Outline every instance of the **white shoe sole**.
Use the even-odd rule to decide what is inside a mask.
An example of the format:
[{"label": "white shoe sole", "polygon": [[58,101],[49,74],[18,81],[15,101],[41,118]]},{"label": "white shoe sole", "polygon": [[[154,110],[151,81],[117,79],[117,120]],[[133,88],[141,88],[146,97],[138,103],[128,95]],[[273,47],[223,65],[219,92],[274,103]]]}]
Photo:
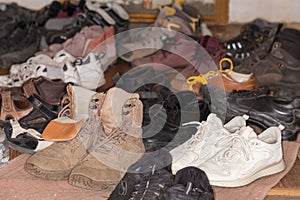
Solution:
[{"label": "white shoe sole", "polygon": [[284,170],[285,168],[285,164],[283,160],[282,160],[275,164],[262,169],[256,173],[246,178],[233,181],[217,181],[209,180],[210,184],[215,186],[224,187],[237,187],[244,186],[262,177],[275,174],[280,172]]}]

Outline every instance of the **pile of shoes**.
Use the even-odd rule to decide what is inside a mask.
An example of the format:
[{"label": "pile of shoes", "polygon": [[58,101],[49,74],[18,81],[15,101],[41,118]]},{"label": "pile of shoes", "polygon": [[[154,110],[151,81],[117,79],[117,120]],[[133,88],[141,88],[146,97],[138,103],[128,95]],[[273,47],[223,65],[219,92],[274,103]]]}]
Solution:
[{"label": "pile of shoes", "polygon": [[180,38],[174,37],[177,31],[191,37],[196,37],[202,34],[203,32],[211,34],[203,22],[200,14],[198,10],[188,4],[183,4],[175,1],[175,3],[161,7],[154,23],[149,26],[150,27],[135,29],[134,31],[130,31],[126,34],[122,34],[117,37],[118,49],[122,49],[118,52],[120,57],[120,58],[128,62],[132,62],[133,65],[139,65],[143,63],[134,62],[138,58],[149,56],[158,51],[159,52],[163,50],[168,50],[165,46],[170,46],[169,43],[173,44]]},{"label": "pile of shoes", "polygon": [[[88,2],[55,1],[38,11],[21,7],[16,4],[1,4],[1,19],[5,28],[1,33],[1,41],[3,41],[1,56],[3,67],[9,69],[8,74],[0,75],[1,95],[1,126],[12,148],[20,152],[32,154],[53,144],[52,136],[48,134],[54,123],[69,127],[80,127],[87,117],[88,113],[85,109],[79,109],[77,103],[86,103],[97,88],[105,84],[104,71],[115,61],[116,51],[114,37],[118,24],[111,26],[105,22],[100,14],[117,12],[125,18],[126,13],[122,6],[115,3],[103,3],[93,5],[96,10],[92,11],[87,8]],[[72,137],[79,131],[67,128],[64,136],[54,137],[59,140]],[[74,88],[78,91],[85,91],[87,99],[83,101],[74,93]],[[56,121],[59,117],[64,117],[61,122]],[[76,108],[70,113],[71,108]],[[73,116],[78,115],[76,120]],[[46,49],[42,49],[45,44]]]},{"label": "pile of shoes", "polygon": [[[13,58],[14,56],[20,58],[19,54],[12,53],[10,59],[15,60],[14,64],[9,66],[9,71],[8,75],[0,76],[0,86],[7,87],[21,86],[23,82],[31,78],[35,78],[42,76],[52,79],[61,79],[65,82],[71,82],[90,89],[95,89],[105,83],[105,81],[103,73],[115,59],[115,44],[114,39],[115,27],[111,26],[103,26],[98,23],[91,21],[91,17],[98,13],[91,14],[87,17],[83,10],[77,9],[73,9],[72,16],[62,14],[65,12],[69,12],[70,8],[66,9],[58,2],[54,1],[49,8],[55,7],[56,11],[56,18],[51,18],[45,22],[45,27],[37,27],[47,34],[41,34],[29,36],[34,39],[42,37],[49,42],[49,46],[45,49],[38,50],[40,46],[39,40],[35,49],[29,50],[26,48],[34,43],[28,39],[25,40],[31,44],[26,46],[18,44],[18,48],[31,54],[24,59],[23,61]],[[47,28],[55,26],[57,23],[61,25],[61,30],[48,30]],[[24,34],[20,33],[10,35],[24,38]],[[5,42],[7,46],[14,47],[9,42]],[[28,25],[20,23],[21,27]],[[65,30],[72,29],[72,33]],[[14,41],[21,40],[15,37]],[[62,18],[66,15],[69,17]],[[39,29],[31,29],[36,31]],[[60,34],[68,34],[68,36]],[[72,27],[76,25],[76,28]],[[52,44],[52,42],[58,42]]]},{"label": "pile of shoes", "polygon": [[[32,154],[23,165],[28,173],[40,178],[54,180],[67,180],[69,184],[80,188],[110,192],[109,199],[161,199],[172,200],[215,199],[212,186],[227,187],[238,187],[250,184],[260,178],[278,173],[285,169],[282,140],[295,141],[300,131],[299,68],[300,58],[297,50],[300,43],[300,31],[293,29],[282,29],[282,24],[256,19],[243,27],[240,35],[228,41],[222,41],[208,34],[200,14],[186,3],[175,3],[160,8],[158,16],[153,25],[139,29],[128,30],[129,16],[121,4],[111,1],[86,0],[82,1],[55,1],[39,12],[23,9],[14,4],[5,4],[5,12],[0,12],[0,21],[3,20],[2,45],[0,59],[9,66],[9,73],[0,77],[0,119],[1,133],[6,135],[11,148],[23,153]],[[121,73],[118,69],[120,60],[130,64],[129,70]],[[113,79],[113,85],[103,89],[108,79]],[[112,75],[113,65],[118,74]],[[34,17],[38,21],[32,24]]]}]

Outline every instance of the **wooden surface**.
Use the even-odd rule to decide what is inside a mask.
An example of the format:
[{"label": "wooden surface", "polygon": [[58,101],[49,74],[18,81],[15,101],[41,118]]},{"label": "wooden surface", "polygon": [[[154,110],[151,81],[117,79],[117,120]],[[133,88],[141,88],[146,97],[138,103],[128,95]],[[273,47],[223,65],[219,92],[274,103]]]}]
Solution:
[{"label": "wooden surface", "polygon": [[300,152],[294,166],[290,171],[273,189],[269,191],[268,195],[270,195],[265,199],[268,200],[276,200],[277,196],[283,195],[287,197],[287,196],[291,198],[296,198],[300,199],[300,173],[299,175],[300,169]]},{"label": "wooden surface", "polygon": [[268,192],[268,196],[264,199],[267,200],[284,200],[282,199],[292,200],[296,199],[299,200],[300,198],[300,161],[299,156],[296,161],[294,166],[284,178],[274,187]]},{"label": "wooden surface", "polygon": [[[201,15],[204,22],[208,24],[226,24],[228,23],[229,11],[229,0],[215,0],[215,4],[213,9],[212,6],[201,5],[202,8],[197,8],[199,11]],[[159,11],[158,9],[144,9],[142,5],[139,5],[132,4],[125,6],[125,8],[129,14],[130,18],[130,22],[137,23],[152,23],[154,22]],[[198,2],[197,1],[195,7],[200,7],[198,6],[202,3]]]}]

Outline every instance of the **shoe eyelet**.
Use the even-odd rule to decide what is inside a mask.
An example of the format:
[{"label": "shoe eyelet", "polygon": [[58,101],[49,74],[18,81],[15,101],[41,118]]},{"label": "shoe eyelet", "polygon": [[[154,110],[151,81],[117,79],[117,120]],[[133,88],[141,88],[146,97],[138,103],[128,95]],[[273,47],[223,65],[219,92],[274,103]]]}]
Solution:
[{"label": "shoe eyelet", "polygon": [[280,70],[283,70],[284,68],[284,64],[279,64],[279,66],[278,66]]},{"label": "shoe eyelet", "polygon": [[74,62],[74,65],[82,65],[83,62],[81,58],[77,58]]}]

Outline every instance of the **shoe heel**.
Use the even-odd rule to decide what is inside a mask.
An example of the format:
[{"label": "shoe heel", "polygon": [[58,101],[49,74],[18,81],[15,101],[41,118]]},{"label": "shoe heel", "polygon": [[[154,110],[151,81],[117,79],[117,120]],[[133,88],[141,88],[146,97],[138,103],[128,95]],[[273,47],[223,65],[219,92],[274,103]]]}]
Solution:
[{"label": "shoe heel", "polygon": [[285,163],[283,159],[281,160],[277,163],[271,166],[264,169],[263,169],[254,175],[255,179],[253,181],[259,178],[266,176],[272,175],[280,172],[284,170],[285,168]]},{"label": "shoe heel", "polygon": [[260,170],[261,171],[259,171],[251,176],[248,177],[244,179],[233,181],[228,182],[216,181],[210,181],[210,184],[213,185],[223,187],[239,187],[247,185],[251,183],[260,178],[278,173],[284,170],[285,168],[285,164],[283,159],[277,163],[273,165]]}]

